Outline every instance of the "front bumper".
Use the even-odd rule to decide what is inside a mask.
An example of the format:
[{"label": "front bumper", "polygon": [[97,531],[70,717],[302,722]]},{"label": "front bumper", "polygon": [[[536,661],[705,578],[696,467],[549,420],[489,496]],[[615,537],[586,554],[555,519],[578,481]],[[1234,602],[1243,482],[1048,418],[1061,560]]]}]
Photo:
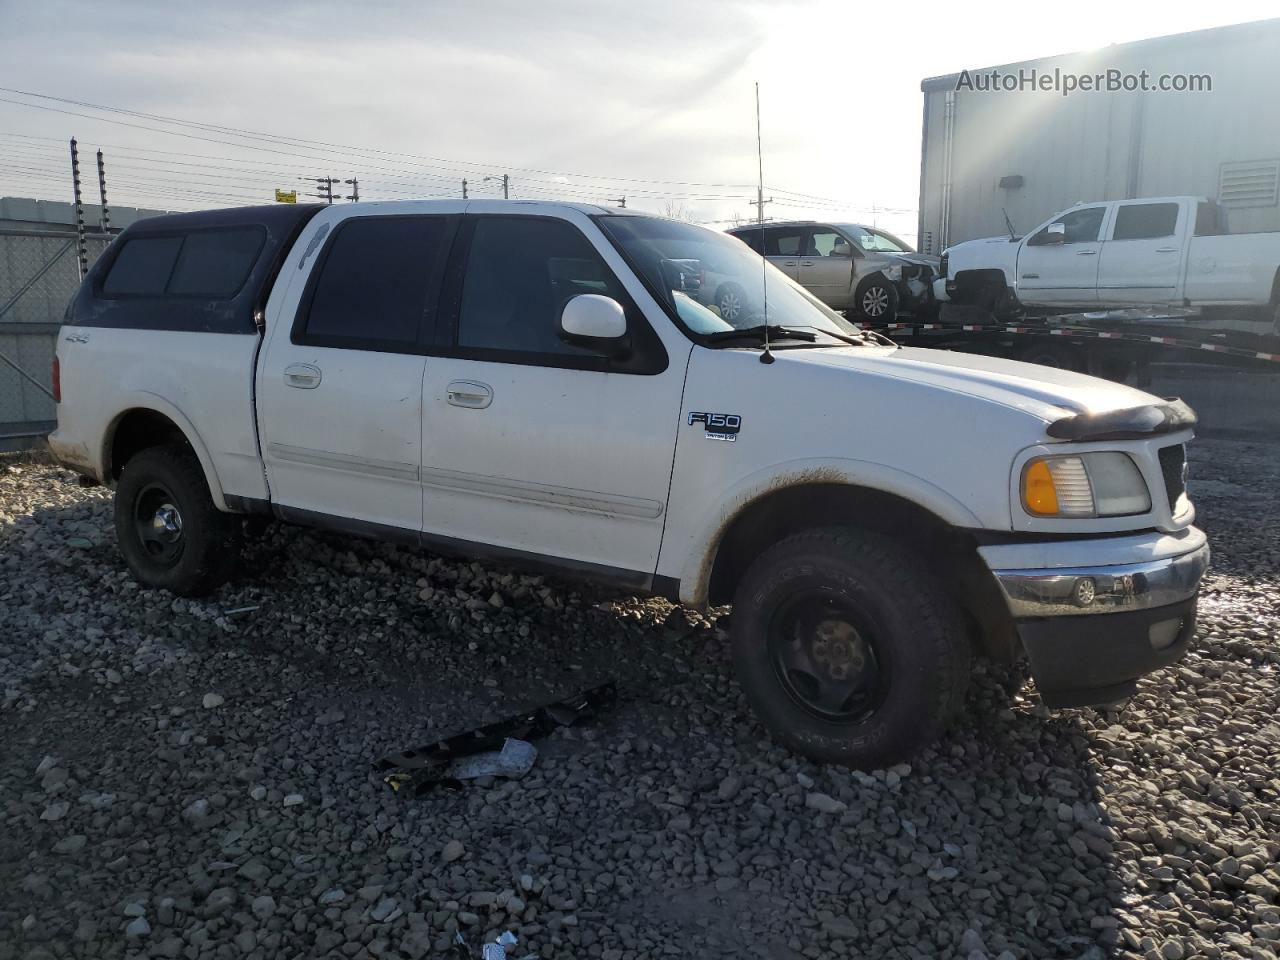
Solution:
[{"label": "front bumper", "polygon": [[[1137,678],[1181,658],[1194,632],[1197,595],[1210,555],[1203,533],[1191,527],[1177,536],[1156,534],[1124,538],[1024,545],[1014,548],[981,548],[1005,597],[1043,699],[1047,706],[1060,707],[1109,703],[1134,693]],[[1032,567],[998,567],[1002,549],[1004,558],[1038,555],[1043,565]],[[1115,561],[1118,553],[1128,553],[1129,563],[1080,564],[1081,554],[1096,551],[1100,559]]]}]

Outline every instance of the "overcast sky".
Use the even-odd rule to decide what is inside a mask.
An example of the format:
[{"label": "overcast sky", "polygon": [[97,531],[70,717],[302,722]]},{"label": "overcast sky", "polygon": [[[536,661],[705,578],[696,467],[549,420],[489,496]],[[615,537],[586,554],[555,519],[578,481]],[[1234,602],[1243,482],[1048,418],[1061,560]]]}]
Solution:
[{"label": "overcast sky", "polygon": [[[296,187],[298,175],[358,175],[365,199],[458,191],[465,175],[475,196],[498,188],[481,177],[510,172],[512,195],[601,200],[627,194],[628,206],[657,210],[672,202],[697,220],[749,216],[756,166],[753,80],[761,83],[765,181],[775,199],[767,215],[874,220],[915,240],[923,77],[1272,16],[1275,2],[1223,0],[1209,6],[1081,1],[1060,5],[1014,2],[934,4],[847,2],[534,2],[288,2],[143,3],[130,0],[0,0],[0,86],[179,119],[357,147],[360,154],[328,147],[289,145],[113,113],[126,126],[0,102],[0,195],[69,199],[65,139],[75,134],[90,161],[98,145],[106,152],[111,202],[178,209],[270,198],[273,186]],[[1,97],[102,117],[98,110],[0,92]]]}]

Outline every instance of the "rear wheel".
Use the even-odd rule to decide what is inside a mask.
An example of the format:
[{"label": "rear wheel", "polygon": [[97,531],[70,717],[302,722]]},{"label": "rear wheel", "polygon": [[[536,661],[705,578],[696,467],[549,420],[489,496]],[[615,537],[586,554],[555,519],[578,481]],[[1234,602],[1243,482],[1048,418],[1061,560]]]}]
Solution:
[{"label": "rear wheel", "polygon": [[959,609],[917,559],[885,537],[859,530],[838,528],[799,533],[770,547],[753,563],[737,589],[731,620],[735,667],[749,701],[775,737],[797,752],[816,760],[869,769],[901,762],[938,737],[962,701],[969,675],[970,652]]},{"label": "rear wheel", "polygon": [[240,529],[238,519],[215,508],[200,463],[188,447],[176,445],[145,449],[126,462],[117,487],[114,510],[116,532],[122,554],[137,579],[149,587],[163,588],[186,597],[209,593],[227,580],[233,571],[239,555]]}]

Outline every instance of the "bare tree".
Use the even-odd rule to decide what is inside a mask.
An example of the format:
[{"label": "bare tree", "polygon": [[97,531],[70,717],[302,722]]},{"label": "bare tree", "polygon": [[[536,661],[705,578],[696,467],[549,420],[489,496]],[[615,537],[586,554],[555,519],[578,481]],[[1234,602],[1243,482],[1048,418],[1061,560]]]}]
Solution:
[{"label": "bare tree", "polygon": [[662,215],[668,218],[692,223],[696,220],[691,210],[684,204],[678,201],[672,200],[666,200],[662,209]]}]

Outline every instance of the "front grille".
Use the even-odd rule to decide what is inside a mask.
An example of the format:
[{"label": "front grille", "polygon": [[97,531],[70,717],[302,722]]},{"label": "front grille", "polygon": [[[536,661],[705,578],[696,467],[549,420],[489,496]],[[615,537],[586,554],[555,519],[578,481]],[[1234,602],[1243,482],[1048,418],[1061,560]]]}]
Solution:
[{"label": "front grille", "polygon": [[1185,468],[1186,458],[1184,445],[1180,444],[1162,448],[1158,451],[1158,455],[1170,511],[1176,513],[1178,500],[1185,492]]}]

